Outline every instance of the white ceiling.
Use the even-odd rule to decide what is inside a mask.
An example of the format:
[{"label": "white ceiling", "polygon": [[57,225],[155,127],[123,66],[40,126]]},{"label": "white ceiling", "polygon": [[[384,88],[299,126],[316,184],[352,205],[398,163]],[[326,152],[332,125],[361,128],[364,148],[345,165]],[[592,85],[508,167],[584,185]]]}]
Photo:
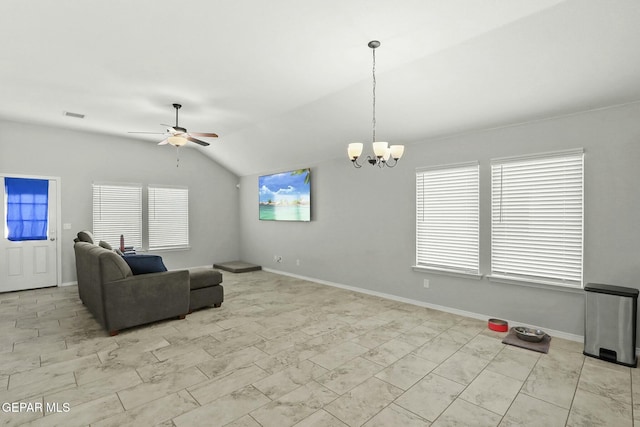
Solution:
[{"label": "white ceiling", "polygon": [[[237,174],[244,175],[312,165],[322,160],[345,157],[347,142],[371,140],[371,52],[366,43],[375,38],[383,43],[377,51],[377,139],[398,143],[410,144],[436,137],[640,100],[640,2],[636,0],[335,0],[310,1],[296,0],[1,0],[0,5],[0,118],[109,134],[154,145],[162,136],[134,136],[127,131],[163,131],[160,123],[174,124],[173,102],[183,103],[179,124],[194,132],[216,132],[221,136],[202,151]],[[83,120],[63,116],[64,110],[87,115]]]}]

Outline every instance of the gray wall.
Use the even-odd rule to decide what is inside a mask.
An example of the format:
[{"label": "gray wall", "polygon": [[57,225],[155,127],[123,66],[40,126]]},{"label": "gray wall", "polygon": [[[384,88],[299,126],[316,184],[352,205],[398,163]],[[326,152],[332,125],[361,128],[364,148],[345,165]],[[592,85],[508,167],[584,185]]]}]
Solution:
[{"label": "gray wall", "polygon": [[[418,143],[407,146],[405,157],[395,169],[383,170],[366,166],[356,171],[345,157],[312,165],[291,165],[291,169],[312,166],[313,221],[308,223],[258,221],[257,175],[241,178],[240,201],[241,227],[241,255],[243,259],[276,270],[480,314],[512,320],[577,335],[584,335],[584,294],[491,282],[485,278],[478,280],[412,271],[415,258],[415,168],[419,167],[479,160],[481,169],[481,272],[488,275],[490,267],[490,159],[582,147],[585,151],[585,230],[584,281],[640,288],[640,190],[640,103],[624,106]],[[282,264],[273,262],[274,254],[283,256]],[[430,279],[430,289],[423,288],[424,278]]]},{"label": "gray wall", "polygon": [[62,283],[76,281],[73,239],[78,231],[92,228],[92,182],[99,181],[140,183],[144,185],[154,184],[180,185],[189,187],[190,231],[190,250],[153,252],[162,255],[167,268],[172,269],[208,265],[217,262],[235,260],[239,257],[238,177],[194,149],[186,148],[180,150],[180,168],[176,167],[176,150],[168,146],[158,147],[155,143],[111,136],[99,135],[55,128],[4,121],[0,121],[0,172],[12,174],[61,177],[61,205],[62,223],[71,223],[72,230],[62,230]]}]

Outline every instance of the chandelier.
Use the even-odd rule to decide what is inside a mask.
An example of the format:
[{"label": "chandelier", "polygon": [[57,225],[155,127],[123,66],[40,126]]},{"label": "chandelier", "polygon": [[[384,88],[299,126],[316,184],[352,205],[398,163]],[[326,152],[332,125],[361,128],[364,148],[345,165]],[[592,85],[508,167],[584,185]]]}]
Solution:
[{"label": "chandelier", "polygon": [[[374,153],[374,157],[368,156],[366,161],[371,165],[375,165],[379,167],[393,167],[397,165],[398,161],[402,156],[404,152],[404,145],[393,145],[389,146],[388,142],[376,141],[376,118],[375,114],[376,108],[376,91],[375,62],[375,50],[382,44],[376,40],[368,42],[368,46],[372,49],[373,59],[373,65],[372,69],[373,81],[372,89],[373,97],[372,141],[372,146]],[[358,163],[358,159],[361,155],[363,150],[363,143],[359,142],[355,142],[348,145],[348,156],[355,168],[361,168],[362,164]]]}]

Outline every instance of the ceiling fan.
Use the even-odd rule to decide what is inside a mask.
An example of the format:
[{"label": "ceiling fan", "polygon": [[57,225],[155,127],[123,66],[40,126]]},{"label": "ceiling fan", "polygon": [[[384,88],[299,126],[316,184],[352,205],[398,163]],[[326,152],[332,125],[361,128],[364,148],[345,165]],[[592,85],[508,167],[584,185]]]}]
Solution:
[{"label": "ceiling fan", "polygon": [[203,137],[216,138],[219,136],[214,133],[192,132],[188,132],[186,128],[178,126],[178,111],[183,105],[174,102],[173,106],[176,111],[176,121],[175,126],[167,125],[162,125],[168,127],[164,133],[154,132],[128,132],[131,133],[158,134],[167,136],[157,145],[163,145],[170,144],[177,147],[185,145],[188,141],[193,142],[202,146],[206,146],[210,145],[209,143],[196,138],[197,137]]}]

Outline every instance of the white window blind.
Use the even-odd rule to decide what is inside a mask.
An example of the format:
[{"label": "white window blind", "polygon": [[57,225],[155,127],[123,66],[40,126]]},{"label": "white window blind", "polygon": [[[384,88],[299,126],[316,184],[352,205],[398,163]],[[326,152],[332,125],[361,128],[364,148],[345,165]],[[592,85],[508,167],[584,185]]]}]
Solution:
[{"label": "white window blind", "polygon": [[183,187],[172,187],[148,186],[148,193],[149,215],[149,249],[183,248],[189,246],[189,220],[188,197],[188,189]]},{"label": "white window blind", "polygon": [[582,287],[583,261],[583,149],[518,158],[492,160],[492,230],[491,265],[492,275],[577,287]]},{"label": "white window blind", "polygon": [[479,166],[476,162],[471,164],[462,164],[417,170],[416,175],[416,246],[417,266],[479,275]]},{"label": "white window blind", "polygon": [[124,236],[125,246],[132,246],[138,249],[142,247],[142,187],[138,185],[119,184],[115,185],[93,183],[93,232],[95,239],[107,242],[115,248],[120,246],[120,235]]}]

